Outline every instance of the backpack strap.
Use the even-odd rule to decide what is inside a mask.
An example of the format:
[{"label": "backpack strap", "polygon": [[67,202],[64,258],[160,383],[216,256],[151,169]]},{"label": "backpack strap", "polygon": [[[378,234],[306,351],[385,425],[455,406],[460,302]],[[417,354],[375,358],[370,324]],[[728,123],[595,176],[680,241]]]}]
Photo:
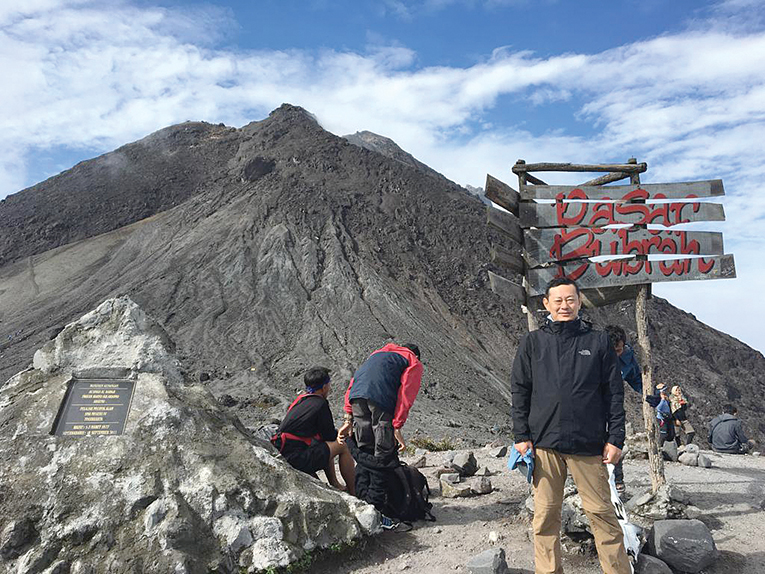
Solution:
[{"label": "backpack strap", "polygon": [[[321,439],[318,434],[311,437],[304,437],[286,432],[278,432],[271,437],[271,441],[274,446],[278,448],[279,452],[283,451],[286,439],[302,442],[310,447],[311,441]],[[310,396],[320,396],[315,393],[302,393],[289,405],[287,412],[288,413],[304,399]],[[276,444],[280,443],[278,447]]]}]

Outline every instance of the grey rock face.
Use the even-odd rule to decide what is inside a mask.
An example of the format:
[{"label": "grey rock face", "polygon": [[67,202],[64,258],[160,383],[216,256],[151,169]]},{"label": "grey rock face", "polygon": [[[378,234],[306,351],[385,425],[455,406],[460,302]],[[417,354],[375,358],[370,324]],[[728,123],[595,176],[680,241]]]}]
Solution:
[{"label": "grey rock face", "polygon": [[505,574],[508,570],[504,549],[498,548],[487,550],[473,557],[466,565],[468,570],[472,574]]},{"label": "grey rock face", "polygon": [[[349,496],[332,490],[276,458],[269,444],[250,435],[238,420],[226,414],[208,391],[184,376],[167,334],[127,298],[108,300],[80,320],[69,325],[34,355],[34,367],[10,379],[0,390],[0,513],[6,525],[0,534],[0,573],[30,572],[95,574],[134,571],[203,573],[211,570],[249,572],[287,565],[311,549],[350,541],[379,530],[375,509]],[[50,434],[58,410],[74,372],[82,376],[96,372],[100,378],[112,374],[134,381],[135,389],[123,435],[106,436],[55,436]]]},{"label": "grey rock face", "polygon": [[634,570],[635,574],[672,574],[672,571],[667,564],[655,557],[642,553],[638,557],[637,563]]},{"label": "grey rock face", "polygon": [[662,520],[654,523],[653,528],[649,534],[649,544],[653,554],[674,569],[690,573],[698,573],[715,561],[719,554],[711,534],[706,526],[698,520]]}]

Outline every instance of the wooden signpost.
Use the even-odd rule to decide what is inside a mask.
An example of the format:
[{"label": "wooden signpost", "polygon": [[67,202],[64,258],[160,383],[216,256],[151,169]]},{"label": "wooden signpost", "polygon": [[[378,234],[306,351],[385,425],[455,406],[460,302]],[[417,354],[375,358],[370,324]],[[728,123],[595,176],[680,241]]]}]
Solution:
[{"label": "wooden signpost", "polygon": [[[514,279],[489,272],[491,289],[498,295],[521,302],[531,330],[537,328],[535,314],[549,280],[565,276],[578,282],[585,307],[596,307],[627,299],[636,300],[637,345],[643,360],[643,396],[653,391],[650,340],[648,336],[647,307],[651,284],[657,282],[732,278],[736,276],[733,255],[725,254],[722,233],[686,231],[675,226],[701,221],[724,221],[724,206],[704,200],[725,195],[722,180],[672,183],[641,184],[640,175],[648,166],[631,158],[627,163],[586,165],[551,163],[528,164],[519,159],[513,168],[519,179],[518,191],[488,174],[485,196],[502,209],[488,208],[487,223],[501,232],[499,242],[491,245],[491,261]],[[653,409],[643,400],[643,415],[648,436],[653,491],[664,483],[663,461],[658,449]],[[608,172],[577,186],[549,185],[531,173],[544,171],[567,172]],[[629,185],[606,185],[629,177]]]}]

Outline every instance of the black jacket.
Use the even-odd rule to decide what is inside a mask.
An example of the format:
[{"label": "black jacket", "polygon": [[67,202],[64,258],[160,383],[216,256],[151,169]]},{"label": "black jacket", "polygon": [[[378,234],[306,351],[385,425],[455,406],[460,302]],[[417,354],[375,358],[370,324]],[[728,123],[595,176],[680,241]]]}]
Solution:
[{"label": "black jacket", "polygon": [[740,453],[742,446],[748,444],[748,439],[744,433],[742,421],[730,414],[724,413],[714,418],[710,424],[710,429],[708,440],[714,450],[718,452],[727,453]]},{"label": "black jacket", "polygon": [[513,428],[516,442],[531,441],[535,447],[548,448],[567,454],[588,455],[601,455],[606,441],[622,449],[625,435],[624,388],[616,354],[605,332],[593,330],[590,324],[579,319],[566,322],[554,322],[549,319],[540,329],[529,333],[522,338],[514,361],[511,380]]}]

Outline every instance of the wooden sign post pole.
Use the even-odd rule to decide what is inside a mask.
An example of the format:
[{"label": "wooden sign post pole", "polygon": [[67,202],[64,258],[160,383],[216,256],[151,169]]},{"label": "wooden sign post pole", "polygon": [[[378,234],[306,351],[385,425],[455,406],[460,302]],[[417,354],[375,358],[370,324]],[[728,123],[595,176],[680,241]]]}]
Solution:
[{"label": "wooden sign post pole", "polygon": [[[537,330],[539,327],[536,315],[536,311],[535,304],[532,300],[532,298],[528,296],[528,289],[526,289],[526,302],[524,306],[527,319],[528,331],[531,332]],[[527,182],[527,176],[526,172],[520,172],[517,174],[519,181],[519,189],[523,189]],[[518,160],[518,163],[525,163],[524,160]]]},{"label": "wooden sign post pole", "polygon": [[[651,285],[645,284],[639,286],[639,290],[636,299],[636,324],[638,337],[637,344],[640,351],[640,355],[643,359],[642,372],[642,406],[644,423],[648,441],[648,451],[652,490],[655,493],[661,485],[667,483],[664,472],[663,457],[658,446],[658,432],[656,422],[655,411],[645,400],[648,394],[653,391],[652,374],[651,345],[648,326],[647,309]],[[640,185],[640,173],[632,173],[630,177],[631,184]],[[630,159],[628,163],[636,163],[636,159]]]}]

